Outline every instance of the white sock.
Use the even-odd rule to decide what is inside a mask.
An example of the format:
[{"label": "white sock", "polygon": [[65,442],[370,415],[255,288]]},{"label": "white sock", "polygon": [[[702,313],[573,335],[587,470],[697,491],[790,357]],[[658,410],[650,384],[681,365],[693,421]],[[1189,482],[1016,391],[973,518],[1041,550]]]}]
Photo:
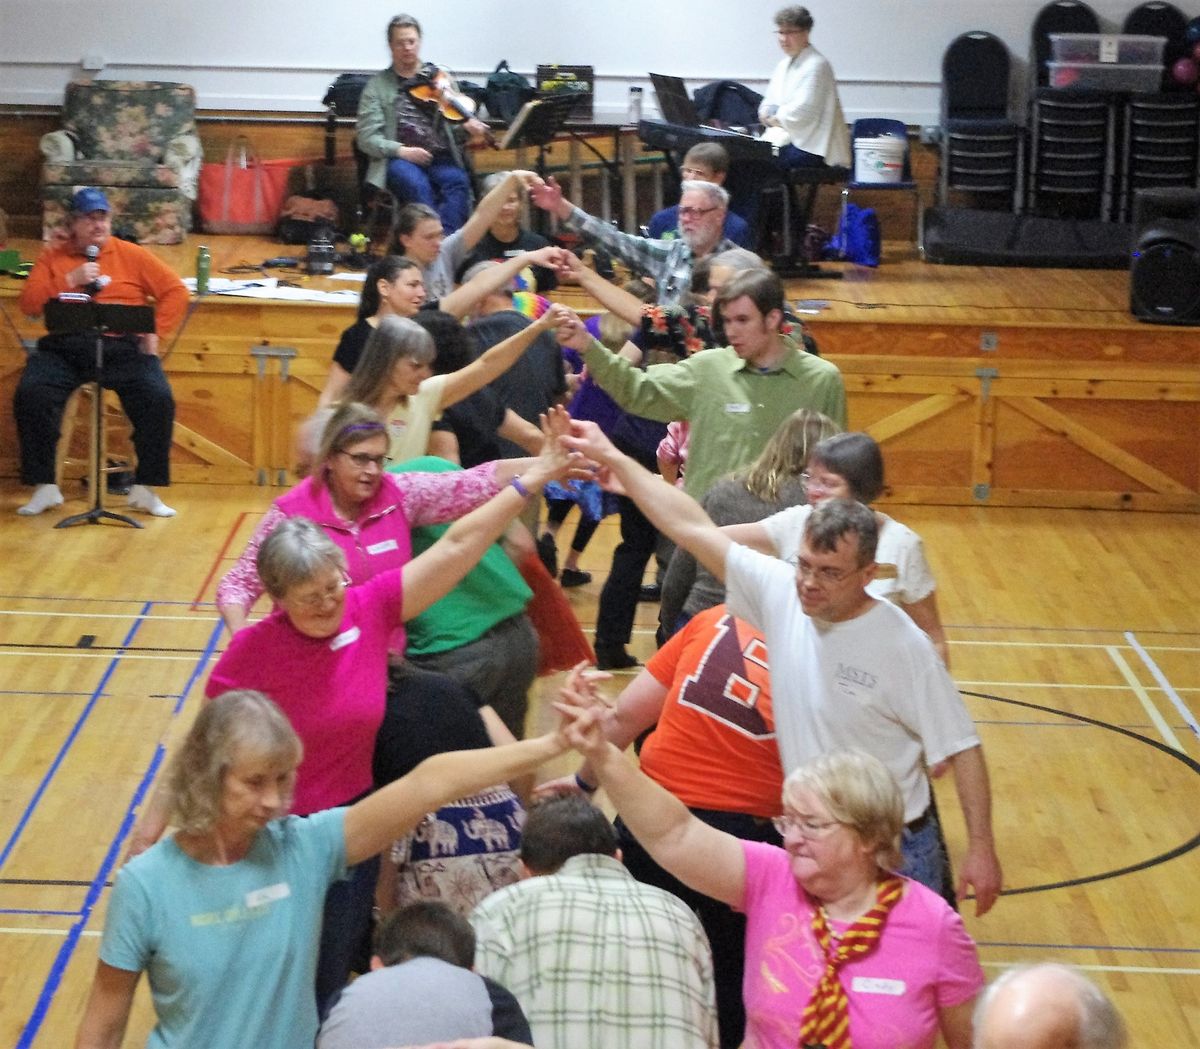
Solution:
[{"label": "white sock", "polygon": [[59,488],[55,483],[37,485],[32,496],[28,502],[16,510],[18,514],[29,516],[40,514],[46,510],[59,506],[64,502],[63,497]]},{"label": "white sock", "polygon": [[175,516],[178,511],[166,505],[152,489],[143,485],[133,485],[128,496],[128,504],[131,508],[144,511],[154,516],[166,518]]}]

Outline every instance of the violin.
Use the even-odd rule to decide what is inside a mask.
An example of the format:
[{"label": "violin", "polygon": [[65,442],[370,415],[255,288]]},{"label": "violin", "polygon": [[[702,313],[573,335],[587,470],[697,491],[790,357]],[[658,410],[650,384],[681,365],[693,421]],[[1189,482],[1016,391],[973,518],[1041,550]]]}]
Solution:
[{"label": "violin", "polygon": [[446,69],[436,68],[430,73],[422,73],[407,89],[410,96],[419,101],[435,105],[445,119],[456,122],[464,122],[475,117],[477,108],[475,101],[460,90],[453,76]]}]

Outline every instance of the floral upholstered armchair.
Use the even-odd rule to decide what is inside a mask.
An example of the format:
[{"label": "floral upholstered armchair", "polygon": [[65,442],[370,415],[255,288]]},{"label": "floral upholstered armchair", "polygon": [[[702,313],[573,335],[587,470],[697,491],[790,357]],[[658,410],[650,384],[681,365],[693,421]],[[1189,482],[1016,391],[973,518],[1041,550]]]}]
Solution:
[{"label": "floral upholstered armchair", "polygon": [[44,135],[39,146],[45,158],[43,169],[43,237],[52,238],[55,229],[66,225],[69,200],[78,187],[88,185],[102,189],[112,205],[114,230],[135,236],[140,243],[172,244],[181,242],[192,226],[192,212],[197,190],[202,151],[194,120],[195,94],[193,87],[175,83],[96,80],[68,83],[63,108],[63,129]]}]

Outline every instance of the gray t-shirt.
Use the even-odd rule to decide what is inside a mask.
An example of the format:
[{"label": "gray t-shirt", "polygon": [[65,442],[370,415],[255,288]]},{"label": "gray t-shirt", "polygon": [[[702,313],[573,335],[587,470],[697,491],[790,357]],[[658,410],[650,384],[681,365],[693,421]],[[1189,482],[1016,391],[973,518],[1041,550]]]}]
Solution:
[{"label": "gray t-shirt", "polygon": [[392,1047],[495,1035],[526,1044],[532,1041],[529,1025],[516,999],[500,985],[471,971],[432,957],[417,957],[396,965],[386,966],[359,977],[340,994],[320,1030],[315,1049],[388,1049]]}]

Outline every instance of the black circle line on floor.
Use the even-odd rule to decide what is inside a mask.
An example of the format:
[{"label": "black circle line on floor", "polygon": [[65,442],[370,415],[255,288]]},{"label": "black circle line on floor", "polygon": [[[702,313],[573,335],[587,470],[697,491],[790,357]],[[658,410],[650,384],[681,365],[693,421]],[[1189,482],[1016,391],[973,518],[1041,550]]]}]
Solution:
[{"label": "black circle line on floor", "polygon": [[[1177,751],[1163,743],[1128,729],[1086,716],[1042,705],[981,692],[960,690],[962,695],[999,702],[1069,718],[1087,725],[1108,730],[1149,746],[1182,763],[1194,773],[1200,776],[1200,764],[1185,753]],[[1071,887],[1107,880],[1142,871],[1183,855],[1200,845],[1200,831],[1192,838],[1165,852],[1131,865],[1092,875],[1037,885],[1003,889],[1002,895],[1011,896]]]}]

